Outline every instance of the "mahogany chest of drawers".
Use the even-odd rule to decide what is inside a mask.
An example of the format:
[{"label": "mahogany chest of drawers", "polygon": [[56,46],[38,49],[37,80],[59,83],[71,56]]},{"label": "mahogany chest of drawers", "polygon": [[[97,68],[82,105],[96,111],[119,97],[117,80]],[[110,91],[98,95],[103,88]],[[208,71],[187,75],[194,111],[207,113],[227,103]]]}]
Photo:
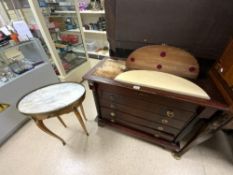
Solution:
[{"label": "mahogany chest of drawers", "polygon": [[185,153],[188,149],[198,142],[207,138],[222,127],[232,119],[232,115],[230,114],[228,105],[220,94],[218,90],[211,80],[207,79],[203,81],[199,79],[196,83],[204,89],[210,96],[212,100],[206,100],[157,90],[145,87],[141,87],[117,82],[112,79],[105,78],[94,75],[95,70],[102,65],[107,59],[101,61],[98,65],[88,72],[84,77],[84,79],[88,80],[90,88],[92,89],[98,113],[97,120],[99,125],[102,126],[106,125],[128,134],[150,142],[172,151],[178,156],[180,156]]}]

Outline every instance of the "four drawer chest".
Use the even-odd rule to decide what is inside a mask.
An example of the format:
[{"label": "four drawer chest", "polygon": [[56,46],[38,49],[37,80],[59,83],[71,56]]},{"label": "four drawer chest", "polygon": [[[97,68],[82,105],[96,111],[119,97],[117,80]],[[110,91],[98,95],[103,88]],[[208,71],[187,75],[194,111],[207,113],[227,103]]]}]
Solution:
[{"label": "four drawer chest", "polygon": [[195,82],[210,95],[211,100],[206,100],[158,90],[141,86],[136,86],[128,84],[120,83],[112,79],[97,76],[93,73],[108,59],[103,60],[85,75],[84,79],[88,80],[90,88],[92,89],[98,113],[97,119],[100,126],[106,125],[128,134],[153,143],[173,152],[178,156],[180,156],[185,153],[188,149],[201,140],[204,140],[218,130],[232,119],[228,106],[224,99],[219,95],[219,91],[214,85],[211,80],[199,81]]}]

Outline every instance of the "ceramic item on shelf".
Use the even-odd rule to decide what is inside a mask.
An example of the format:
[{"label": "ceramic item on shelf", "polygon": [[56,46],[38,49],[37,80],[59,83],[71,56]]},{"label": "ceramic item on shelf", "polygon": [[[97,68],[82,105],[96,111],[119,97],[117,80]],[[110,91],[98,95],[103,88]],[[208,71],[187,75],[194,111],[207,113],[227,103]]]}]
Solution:
[{"label": "ceramic item on shelf", "polygon": [[94,51],[98,48],[97,47],[96,41],[92,40],[86,40],[86,44],[88,52],[89,51]]}]

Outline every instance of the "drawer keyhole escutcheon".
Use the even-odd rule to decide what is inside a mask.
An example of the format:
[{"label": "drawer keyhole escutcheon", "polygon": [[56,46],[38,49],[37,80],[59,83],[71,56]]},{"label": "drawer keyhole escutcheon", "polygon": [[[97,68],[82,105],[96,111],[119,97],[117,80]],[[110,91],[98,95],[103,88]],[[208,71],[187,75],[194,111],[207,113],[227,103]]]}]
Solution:
[{"label": "drawer keyhole escutcheon", "polygon": [[168,122],[168,120],[164,119],[162,119],[162,123],[164,124],[167,124]]},{"label": "drawer keyhole escutcheon", "polygon": [[175,116],[174,112],[170,110],[166,111],[166,113],[167,117],[172,118]]},{"label": "drawer keyhole escutcheon", "polygon": [[164,129],[161,125],[160,127],[159,125],[158,130],[163,131]]},{"label": "drawer keyhole escutcheon", "polygon": [[111,116],[113,117],[117,115],[113,112],[111,112],[110,115]]}]

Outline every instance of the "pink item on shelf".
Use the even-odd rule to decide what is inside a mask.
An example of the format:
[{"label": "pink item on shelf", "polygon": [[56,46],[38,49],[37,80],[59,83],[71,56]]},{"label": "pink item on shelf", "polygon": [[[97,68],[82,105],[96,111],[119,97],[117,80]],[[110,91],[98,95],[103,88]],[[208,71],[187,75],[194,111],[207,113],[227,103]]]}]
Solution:
[{"label": "pink item on shelf", "polygon": [[88,5],[90,2],[90,0],[79,0],[78,2],[80,11],[86,10],[88,6]]},{"label": "pink item on shelf", "polygon": [[63,33],[60,37],[62,41],[68,43],[73,44],[77,44],[79,41],[78,36],[76,35],[64,34]]},{"label": "pink item on shelf", "polygon": [[76,35],[68,35],[68,39],[71,44],[75,44],[78,43],[79,39],[78,41],[78,36]]}]

